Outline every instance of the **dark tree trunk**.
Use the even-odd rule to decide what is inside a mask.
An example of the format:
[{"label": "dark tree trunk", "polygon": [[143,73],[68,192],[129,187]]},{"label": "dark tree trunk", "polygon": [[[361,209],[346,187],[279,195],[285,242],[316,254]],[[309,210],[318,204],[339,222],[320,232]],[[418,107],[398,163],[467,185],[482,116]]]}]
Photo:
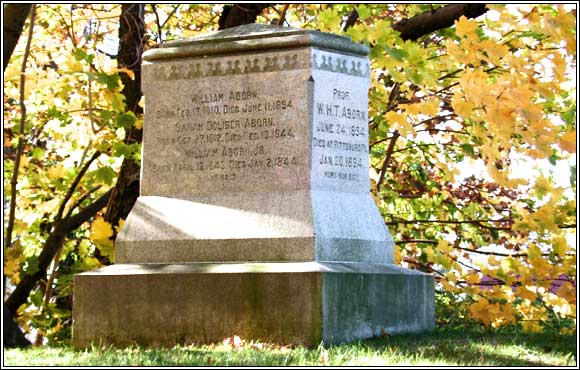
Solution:
[{"label": "dark tree trunk", "polygon": [[260,4],[251,4],[241,3],[243,4],[225,5],[218,21],[220,31],[221,30],[247,24],[255,23],[257,16],[266,8],[274,4],[258,3]]},{"label": "dark tree trunk", "polygon": [[[25,22],[33,4],[8,4],[3,7],[3,70],[4,72],[8,64],[24,28]],[[13,317],[3,301],[3,338],[4,346],[8,348],[15,347],[26,347],[32,344],[27,340],[20,328],[13,319]],[[6,277],[4,274],[4,288],[6,285]]]},{"label": "dark tree trunk", "polygon": [[402,20],[396,23],[392,27],[393,29],[400,32],[400,35],[403,40],[415,40],[422,36],[426,35],[437,30],[450,27],[455,23],[453,22],[463,16],[470,18],[475,18],[487,12],[486,4],[453,4],[441,7],[435,10],[426,12],[415,16],[411,18]]},{"label": "dark tree trunk", "polygon": [[[134,81],[125,74],[121,75],[124,87],[122,92],[126,99],[127,110],[131,111],[138,115],[142,113],[142,109],[138,104],[142,96],[141,83],[141,58],[143,50],[145,33],[144,12],[144,4],[123,4],[119,24],[119,39],[118,66],[127,68],[134,72]],[[105,220],[114,225],[118,225],[120,219],[125,219],[128,215],[139,195],[139,185],[140,165],[131,158],[124,158],[118,178],[108,203]],[[127,144],[142,143],[142,129],[132,128],[128,131],[124,142]]]},{"label": "dark tree trunk", "polygon": [[8,348],[19,347],[26,347],[31,345],[30,341],[28,341],[18,326],[14,321],[8,309],[4,305],[3,320],[3,338],[4,346]]},{"label": "dark tree trunk", "polygon": [[5,70],[9,62],[11,56],[17,44],[23,29],[27,17],[30,11],[32,4],[8,4],[3,6],[3,70]]}]

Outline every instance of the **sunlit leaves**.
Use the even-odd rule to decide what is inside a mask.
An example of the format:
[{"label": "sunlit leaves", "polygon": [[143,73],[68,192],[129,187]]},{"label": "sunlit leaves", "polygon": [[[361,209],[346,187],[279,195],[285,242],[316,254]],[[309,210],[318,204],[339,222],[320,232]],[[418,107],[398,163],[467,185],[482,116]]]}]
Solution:
[{"label": "sunlit leaves", "polygon": [[[472,316],[491,326],[502,326],[520,319],[531,332],[546,325],[550,308],[560,312],[570,311],[549,297],[546,289],[560,275],[575,278],[575,248],[571,248],[561,224],[575,224],[575,208],[571,211],[567,205],[573,193],[555,184],[556,177],[521,170],[516,159],[524,157],[547,161],[554,165],[576,151],[575,100],[565,86],[573,89],[570,80],[576,64],[569,54],[576,53],[561,47],[561,39],[573,34],[572,17],[562,8],[547,6],[519,10],[515,7],[497,7],[497,23],[493,18],[459,19],[454,28],[440,31],[441,39],[433,38],[424,44],[416,42],[410,47],[394,37],[382,45],[374,45],[371,55],[376,79],[369,95],[375,129],[371,131],[371,163],[377,163],[377,172],[396,129],[401,135],[396,140],[390,168],[378,194],[381,198],[379,204],[396,239],[403,241],[407,261],[415,259],[443,274],[440,283],[447,290],[485,298],[476,301],[469,310]],[[370,44],[377,39],[374,27],[366,17],[366,26],[361,25],[350,33],[363,41],[366,27]],[[483,176],[480,183],[458,183],[461,174],[476,164],[479,169],[474,176]],[[556,28],[568,30],[559,33],[543,30],[542,25],[556,20],[563,16]],[[418,177],[410,163],[421,163],[428,179]],[[540,309],[519,301],[537,301],[549,308]],[[498,287],[490,290],[480,283],[490,279]],[[529,284],[534,291],[517,289],[518,284]],[[443,182],[451,184],[452,191],[442,189]],[[413,224],[412,220],[427,220],[431,222]],[[424,185],[431,182],[440,185],[429,188]],[[498,223],[475,220],[507,220]],[[481,273],[469,273],[478,265]],[[398,225],[399,218],[410,222]],[[499,250],[499,256],[493,256],[493,249]],[[436,247],[427,241],[433,240],[438,243]],[[446,117],[436,121],[429,117]]]},{"label": "sunlit leaves", "polygon": [[566,133],[560,137],[559,142],[560,147],[566,151],[570,153],[576,153],[577,141],[577,132],[573,132],[572,131]]},{"label": "sunlit leaves", "polygon": [[[90,204],[114,183],[122,158],[117,156],[128,155],[138,160],[140,151],[138,143],[123,150],[114,150],[122,144],[124,134],[116,131],[141,126],[142,119],[126,112],[120,76],[124,74],[136,78],[130,70],[117,68],[117,61],[101,51],[109,34],[117,34],[119,5],[53,5],[38,5],[29,61],[26,71],[26,87],[24,102],[26,106],[25,145],[20,167],[21,173],[17,187],[18,199],[14,232],[15,246],[4,252],[9,290],[21,281],[23,274],[31,275],[38,271],[38,255],[53,230],[56,213],[72,186],[74,180],[92,153],[99,148],[105,154],[91,165],[87,173],[76,185],[64,209],[63,217],[73,215],[80,209]],[[43,316],[37,318],[43,298],[40,290],[32,291],[30,307],[23,306],[20,323],[26,322],[41,333],[58,336],[63,326],[70,327],[70,321],[63,312],[70,314],[70,306],[63,306],[60,299],[71,296],[70,285],[64,284],[73,274],[102,266],[103,255],[113,261],[112,240],[108,246],[105,238],[100,238],[102,251],[88,240],[90,233],[84,226],[66,235],[61,259],[49,268],[47,275],[55,268],[54,297],[60,297],[58,305],[51,301],[43,307]],[[20,108],[16,103],[19,98],[19,63],[22,59],[23,48],[20,42],[6,70],[4,82],[4,98],[5,189],[9,186],[8,182],[13,168],[14,150],[19,133]]]},{"label": "sunlit leaves", "polygon": [[106,256],[112,259],[114,255],[113,242],[110,238],[113,236],[113,230],[112,226],[101,217],[97,217],[92,223],[90,236],[92,241],[96,244],[100,251],[102,255]]}]

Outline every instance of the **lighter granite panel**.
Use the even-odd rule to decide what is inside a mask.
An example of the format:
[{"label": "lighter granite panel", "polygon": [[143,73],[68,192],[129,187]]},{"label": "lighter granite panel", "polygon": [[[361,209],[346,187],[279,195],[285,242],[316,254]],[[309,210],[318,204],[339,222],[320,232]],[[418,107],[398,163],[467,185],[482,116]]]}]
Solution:
[{"label": "lighter granite panel", "polygon": [[369,65],[366,58],[314,49],[312,49],[312,60],[313,98],[312,106],[312,171],[311,180],[313,189],[335,190],[345,192],[361,192],[368,193],[370,183],[368,171],[369,165],[368,132],[368,107]]}]

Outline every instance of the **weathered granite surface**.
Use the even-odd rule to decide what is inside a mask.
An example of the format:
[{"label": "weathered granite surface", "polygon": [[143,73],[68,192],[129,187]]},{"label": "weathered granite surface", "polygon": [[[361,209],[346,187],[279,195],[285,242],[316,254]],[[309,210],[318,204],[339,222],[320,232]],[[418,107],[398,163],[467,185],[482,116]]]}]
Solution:
[{"label": "weathered granite surface", "polygon": [[83,348],[95,341],[117,345],[158,343],[169,346],[183,341],[214,342],[235,334],[250,339],[317,345],[321,341],[332,343],[390,333],[428,331],[434,327],[433,277],[393,266],[393,241],[369,193],[367,94],[370,76],[367,48],[340,36],[274,26],[250,25],[185,40],[175,41],[144,53],[143,86],[145,97],[145,115],[140,196],[116,240],[116,265],[74,276],[74,345]]},{"label": "weathered granite surface", "polygon": [[417,272],[383,264],[312,262],[282,263],[203,263],[148,265],[116,265],[75,276],[74,287],[75,303],[74,320],[75,324],[74,339],[75,346],[85,348],[95,342],[120,346],[161,344],[167,346],[188,342],[202,343],[217,342],[234,335],[257,340],[314,346],[322,342],[335,343],[388,334],[426,331],[434,328],[434,306],[432,277]]},{"label": "weathered granite surface", "polygon": [[[117,240],[117,262],[134,263],[216,261],[328,261],[392,262],[392,241],[369,194],[367,93],[369,85],[369,63],[363,55],[369,50],[342,37],[318,32],[252,24],[247,28],[222,31],[209,36],[174,42],[146,53],[143,68],[143,87],[146,99],[141,186],[141,196]],[[185,59],[161,53],[170,49],[177,53],[190,46],[211,45],[215,48],[224,48],[230,42],[252,41],[262,49],[230,55],[228,49],[217,55],[188,55]],[[271,51],[271,40],[284,43],[285,49]],[[288,37],[305,36],[311,44],[297,43]]]}]

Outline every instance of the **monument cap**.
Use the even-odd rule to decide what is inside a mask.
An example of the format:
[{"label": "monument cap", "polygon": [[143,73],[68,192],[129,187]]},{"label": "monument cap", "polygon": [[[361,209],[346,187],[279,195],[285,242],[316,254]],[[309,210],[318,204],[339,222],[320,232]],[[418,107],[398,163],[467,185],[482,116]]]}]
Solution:
[{"label": "monument cap", "polygon": [[240,53],[253,51],[281,49],[289,49],[301,47],[312,47],[361,56],[368,56],[370,49],[365,45],[352,42],[348,37],[326,33],[315,30],[299,29],[274,25],[257,24],[253,23],[180,40],[176,40],[161,44],[157,47],[146,51],[142,57],[146,61],[183,58],[197,56]]}]

